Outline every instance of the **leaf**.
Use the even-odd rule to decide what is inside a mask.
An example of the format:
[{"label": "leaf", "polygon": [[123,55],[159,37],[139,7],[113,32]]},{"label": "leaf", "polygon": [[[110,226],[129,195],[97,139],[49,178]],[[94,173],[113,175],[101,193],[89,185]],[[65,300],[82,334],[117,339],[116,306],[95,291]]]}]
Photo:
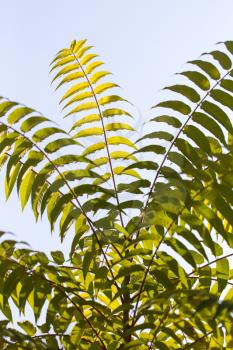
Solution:
[{"label": "leaf", "polygon": [[132,115],[126,111],[122,109],[118,108],[108,108],[110,109],[105,109],[102,113],[104,117],[112,117],[118,115],[118,116],[122,115],[126,115],[127,116],[132,117]]},{"label": "leaf", "polygon": [[156,154],[164,154],[166,151],[165,147],[158,145],[149,145],[151,146],[147,146],[143,147],[140,149],[134,152],[135,153],[148,152],[152,152]]},{"label": "leaf", "polygon": [[211,97],[218,102],[219,102],[225,106],[233,110],[233,97],[229,94],[228,93],[223,91],[219,89],[215,89],[211,91],[210,94]]},{"label": "leaf", "polygon": [[51,255],[53,259],[56,264],[60,265],[64,264],[65,260],[64,255],[62,251],[60,251],[56,250],[58,251],[53,251],[52,250]]},{"label": "leaf", "polygon": [[176,111],[179,112],[184,115],[188,115],[191,111],[191,109],[188,105],[181,101],[175,100],[172,100],[168,101],[162,102],[152,107],[152,108],[161,107],[171,109]]},{"label": "leaf", "polygon": [[135,149],[137,149],[137,148],[134,144],[133,142],[132,142],[128,139],[122,136],[114,136],[107,138],[107,141],[109,145],[116,145],[123,144]]},{"label": "leaf", "polygon": [[44,117],[38,116],[34,116],[29,118],[22,123],[20,128],[22,132],[27,132],[33,129],[33,128],[41,123],[45,122],[50,120]]},{"label": "leaf", "polygon": [[32,113],[34,110],[30,108],[26,107],[19,107],[9,114],[7,119],[9,123],[9,124],[13,124],[18,122],[20,120],[27,115]]},{"label": "leaf", "polygon": [[209,90],[210,88],[210,83],[206,76],[203,75],[203,74],[196,71],[185,71],[178,74],[185,76],[186,77],[199,87],[201,89],[205,91]]},{"label": "leaf", "polygon": [[89,99],[93,97],[93,96],[92,92],[88,91],[84,91],[86,92],[82,92],[78,94],[77,94],[66,103],[62,109],[63,110],[65,109],[72,104],[75,103],[86,100],[87,99]]},{"label": "leaf", "polygon": [[124,276],[127,276],[132,274],[135,273],[142,271],[144,271],[144,269],[142,265],[136,264],[132,264],[129,266],[125,266],[121,267],[115,279],[117,280],[118,279]]},{"label": "leaf", "polygon": [[206,152],[210,154],[211,154],[211,151],[210,146],[208,140],[202,132],[196,127],[192,125],[187,125],[184,130],[184,133],[190,138],[202,149]]},{"label": "leaf", "polygon": [[[79,138],[85,137],[92,136],[102,135],[103,133],[103,132],[102,128],[98,127],[95,127],[91,128],[87,128],[78,132],[78,133],[73,136],[74,139]],[[89,153],[84,152],[83,154],[85,155]]]},{"label": "leaf", "polygon": [[[61,81],[57,86],[55,90],[56,90],[62,86],[62,85],[70,82],[74,80],[77,80],[84,77],[84,73],[80,71],[76,72],[74,72],[67,75],[66,76],[66,77],[61,80]],[[76,65],[75,68],[77,68]]]},{"label": "leaf", "polygon": [[17,103],[12,101],[3,101],[5,102],[1,102],[0,105],[0,117],[2,117],[11,109],[17,105]]},{"label": "leaf", "polygon": [[18,326],[19,326],[30,336],[34,336],[36,332],[36,329],[31,322],[27,321],[22,321],[24,322],[17,322]]},{"label": "leaf", "polygon": [[216,122],[210,117],[206,114],[199,112],[195,112],[192,117],[193,121],[197,123],[202,126],[211,133],[224,144],[226,144],[225,137],[223,132],[221,128],[218,124],[217,122]]},{"label": "leaf", "polygon": [[124,151],[115,151],[110,153],[110,157],[113,159],[131,159],[135,161],[137,161],[137,158],[132,155],[128,152]]},{"label": "leaf", "polygon": [[52,153],[57,151],[64,147],[74,145],[78,145],[80,144],[71,139],[67,138],[61,138],[63,139],[58,139],[47,144],[44,150],[48,153]]},{"label": "leaf", "polygon": [[222,68],[228,70],[231,68],[232,64],[232,63],[229,57],[223,52],[217,50],[213,51],[212,51],[206,54],[211,55],[212,55],[214,59],[218,61]]},{"label": "leaf", "polygon": [[233,129],[232,124],[229,118],[225,112],[218,106],[215,104],[208,101],[204,101],[202,104],[202,109],[221,124],[222,125],[232,134],[233,134]]},{"label": "leaf", "polygon": [[87,116],[83,118],[82,118],[76,122],[74,124],[71,129],[72,130],[85,124],[95,122],[100,120],[100,118],[98,114],[92,114]]},{"label": "leaf", "polygon": [[89,86],[88,82],[82,82],[80,83],[79,83],[70,88],[63,96],[61,99],[60,103],[61,103],[69,97],[76,93],[80,92],[80,91],[84,90],[89,87]]},{"label": "leaf", "polygon": [[144,139],[152,139],[156,138],[161,139],[167,141],[172,141],[174,136],[169,133],[164,131],[157,131],[159,132],[154,132],[147,134],[141,138],[136,141],[137,142],[138,142]]},{"label": "leaf", "polygon": [[113,95],[109,96],[105,96],[98,100],[99,105],[103,106],[107,104],[109,104],[115,102],[128,102],[128,101],[124,99],[117,95]]},{"label": "leaf", "polygon": [[86,68],[86,72],[87,74],[91,74],[95,69],[103,65],[104,63],[101,61],[97,61],[90,63]]},{"label": "leaf", "polygon": [[68,113],[65,116],[65,118],[73,114],[88,110],[96,109],[97,107],[97,106],[96,102],[88,102],[86,103],[80,104]]},{"label": "leaf", "polygon": [[65,133],[62,129],[53,127],[47,127],[49,128],[44,128],[40,130],[39,130],[32,136],[32,140],[36,142],[40,142],[53,135],[58,133],[62,133],[65,134]]},{"label": "leaf", "polygon": [[138,161],[140,162],[136,162],[126,167],[125,170],[133,169],[135,168],[142,169],[153,170],[157,170],[158,168],[158,164],[154,162],[150,161]]},{"label": "leaf", "polygon": [[197,66],[210,76],[212,79],[216,80],[220,79],[221,76],[217,68],[211,63],[207,61],[199,60],[195,60],[187,62],[189,63]]},{"label": "leaf", "polygon": [[75,64],[69,64],[64,67],[58,71],[58,72],[52,80],[51,84],[56,80],[62,76],[67,74],[68,73],[79,69],[79,65],[78,67],[77,63],[73,63]]},{"label": "leaf", "polygon": [[82,154],[85,156],[96,152],[97,151],[105,148],[105,143],[103,142],[99,142],[101,143],[97,143],[86,148],[84,152]]},{"label": "leaf", "polygon": [[110,131],[123,130],[129,130],[133,131],[134,130],[129,124],[123,123],[110,123],[105,126],[106,131]]},{"label": "leaf", "polygon": [[6,198],[8,199],[12,191],[14,186],[17,179],[18,174],[21,168],[21,164],[19,163],[17,163],[11,172],[11,175],[8,181],[5,178],[5,188]]},{"label": "leaf", "polygon": [[150,121],[161,122],[165,123],[174,127],[175,128],[179,128],[183,125],[182,124],[177,118],[171,116],[163,115],[162,116],[158,116],[150,120]]},{"label": "leaf", "polygon": [[109,89],[118,87],[120,86],[114,83],[106,82],[108,83],[104,83],[95,87],[94,92],[94,93],[98,95],[99,94],[100,94],[105,91]]},{"label": "leaf", "polygon": [[184,96],[190,100],[192,102],[196,103],[200,101],[200,95],[192,88],[186,85],[172,85],[174,86],[169,86],[164,88],[165,90],[169,90],[180,94]]},{"label": "leaf", "polygon": [[99,71],[95,73],[91,76],[90,81],[91,84],[94,84],[101,79],[106,76],[111,74],[110,72],[106,71]]},{"label": "leaf", "polygon": [[19,192],[21,203],[22,209],[24,209],[28,201],[31,191],[34,179],[35,179],[35,173],[32,171],[28,171],[26,175],[23,179],[20,186],[20,190]]},{"label": "leaf", "polygon": [[125,167],[119,166],[120,167],[116,167],[113,169],[114,173],[115,174],[119,175],[123,175],[123,174],[135,177],[139,179],[141,179],[141,177],[136,171],[131,169],[127,170]]},{"label": "leaf", "polygon": [[229,79],[223,79],[220,84],[220,86],[226,90],[231,91],[229,92],[233,92],[233,81]]},{"label": "leaf", "polygon": [[220,292],[220,293],[224,290],[227,285],[227,282],[229,278],[229,263],[227,259],[221,259],[216,261],[216,271],[218,283],[218,292]]},{"label": "leaf", "polygon": [[50,71],[51,72],[57,68],[63,66],[67,64],[75,61],[75,58],[73,56],[69,55],[68,56],[57,60],[57,61],[52,67]]}]

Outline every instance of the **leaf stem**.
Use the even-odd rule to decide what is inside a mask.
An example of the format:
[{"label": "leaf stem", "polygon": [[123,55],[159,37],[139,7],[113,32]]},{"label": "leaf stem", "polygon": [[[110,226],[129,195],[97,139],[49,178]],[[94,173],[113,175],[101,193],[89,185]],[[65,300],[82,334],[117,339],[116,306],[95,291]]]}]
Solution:
[{"label": "leaf stem", "polygon": [[107,137],[107,133],[105,127],[103,115],[100,106],[96,95],[94,89],[86,72],[76,55],[72,49],[71,52],[85,77],[89,86],[94,99],[99,113],[100,118],[103,131],[104,139],[109,165],[114,188],[115,196],[119,213],[119,216],[122,227],[124,227],[124,224],[122,215],[120,207],[120,203],[119,199],[118,194],[115,177],[114,174],[109,148]]}]

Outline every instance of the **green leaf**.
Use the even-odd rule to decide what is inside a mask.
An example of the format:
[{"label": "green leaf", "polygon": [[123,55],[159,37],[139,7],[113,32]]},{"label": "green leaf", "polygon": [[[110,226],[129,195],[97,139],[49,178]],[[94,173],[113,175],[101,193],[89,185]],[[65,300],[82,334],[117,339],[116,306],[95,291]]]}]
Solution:
[{"label": "green leaf", "polygon": [[229,92],[233,92],[233,81],[229,79],[223,79],[220,84],[220,86],[226,90],[231,91]]},{"label": "green leaf", "polygon": [[44,117],[38,116],[34,116],[29,118],[22,123],[20,128],[22,132],[27,132],[31,130],[36,126],[44,122],[45,122],[50,120]]},{"label": "green leaf", "polygon": [[220,79],[221,76],[217,68],[211,63],[207,61],[199,60],[195,60],[187,62],[189,63],[197,66],[210,76],[212,79],[216,80]]},{"label": "green leaf", "polygon": [[98,121],[100,121],[100,118],[98,114],[92,114],[87,116],[83,118],[82,118],[76,122],[74,124],[71,129],[71,130],[75,130],[74,129],[88,123],[92,123]]},{"label": "green leaf", "polygon": [[75,145],[79,145],[79,143],[78,143],[72,139],[67,138],[63,138],[55,141],[53,141],[47,144],[44,150],[48,153],[53,153],[59,150],[64,147],[69,146]]},{"label": "green leaf", "polygon": [[228,70],[231,68],[232,64],[232,63],[229,57],[223,52],[216,50],[205,54],[212,55],[214,59],[218,61],[222,68]]},{"label": "green leaf", "polygon": [[35,177],[35,173],[34,172],[29,170],[25,176],[22,180],[19,193],[21,202],[22,209],[24,209],[28,201],[31,191]]},{"label": "green leaf", "polygon": [[188,105],[181,101],[175,100],[172,100],[168,101],[162,102],[152,107],[152,108],[161,107],[171,109],[181,113],[181,114],[186,115],[190,114],[191,110],[191,109]]},{"label": "green leaf", "polygon": [[152,152],[156,154],[164,154],[166,151],[165,147],[158,145],[150,145],[148,146],[142,147],[142,148],[134,152],[135,153],[139,153],[144,152],[142,153],[148,152]]},{"label": "green leaf", "polygon": [[183,125],[182,124],[177,118],[171,116],[163,115],[162,116],[158,116],[150,120],[150,121],[161,122],[165,123],[174,127],[175,128],[179,128]]},{"label": "green leaf", "polygon": [[139,161],[141,162],[136,162],[132,164],[125,168],[125,170],[133,169],[137,168],[139,169],[156,170],[158,169],[158,164],[154,162],[150,161]]},{"label": "green leaf", "polygon": [[227,285],[227,282],[229,278],[229,263],[227,259],[221,259],[216,261],[216,272],[218,283],[218,292],[220,292],[220,293],[224,290]]},{"label": "green leaf", "polygon": [[216,101],[233,110],[233,96],[232,96],[226,92],[219,89],[215,89],[210,92],[210,96]]},{"label": "green leaf", "polygon": [[56,264],[60,265],[64,264],[65,260],[64,255],[62,251],[60,251],[56,250],[58,251],[53,251],[52,250],[51,255],[53,259]]},{"label": "green leaf", "polygon": [[169,133],[164,131],[157,131],[159,132],[154,132],[147,134],[141,138],[136,141],[137,142],[138,142],[145,139],[152,139],[156,138],[161,139],[167,141],[172,141],[173,137],[174,136]]},{"label": "green leaf", "polygon": [[26,107],[19,107],[9,114],[7,119],[9,123],[9,124],[13,124],[18,122],[20,120],[27,115],[32,113],[34,110],[30,108]]},{"label": "green leaf", "polygon": [[79,113],[85,111],[95,109],[97,108],[97,106],[96,102],[88,102],[80,104],[78,106],[73,109],[68,113],[65,116],[65,118],[73,114]]},{"label": "green leaf", "polygon": [[207,113],[210,115],[222,125],[232,134],[233,134],[233,129],[232,124],[228,116],[220,107],[215,104],[208,101],[204,101],[202,104],[202,109]]},{"label": "green leaf", "polygon": [[172,85],[174,86],[169,86],[164,88],[165,90],[169,90],[180,94],[184,96],[190,100],[192,102],[196,103],[200,101],[200,95],[192,88],[186,85]]},{"label": "green leaf", "polygon": [[28,321],[24,321],[20,322],[17,322],[18,326],[24,330],[29,336],[34,336],[36,332],[36,329],[32,323]]},{"label": "green leaf", "polygon": [[17,105],[19,105],[15,102],[11,101],[3,101],[5,102],[1,102],[0,105],[0,117],[2,117],[11,109]]},{"label": "green leaf", "polygon": [[196,143],[201,149],[210,154],[211,154],[211,151],[210,146],[208,140],[202,132],[196,127],[192,125],[187,125],[184,130],[184,133]]},{"label": "green leaf", "polygon": [[53,135],[59,133],[65,134],[65,133],[62,129],[53,127],[49,127],[37,131],[32,137],[33,141],[38,142],[40,142]]},{"label": "green leaf", "polygon": [[192,119],[198,124],[202,126],[211,133],[224,144],[226,144],[226,142],[224,134],[221,128],[218,124],[218,123],[213,120],[215,119],[213,119],[206,114],[199,112],[195,112],[193,115]]},{"label": "green leaf", "polygon": [[84,152],[82,154],[85,156],[96,152],[97,151],[105,148],[105,143],[103,142],[99,142],[101,143],[97,143],[86,148]]},{"label": "green leaf", "polygon": [[186,71],[178,74],[185,76],[186,77],[199,87],[201,89],[205,91],[209,90],[210,88],[210,83],[206,76],[201,73],[200,73],[196,71]]}]

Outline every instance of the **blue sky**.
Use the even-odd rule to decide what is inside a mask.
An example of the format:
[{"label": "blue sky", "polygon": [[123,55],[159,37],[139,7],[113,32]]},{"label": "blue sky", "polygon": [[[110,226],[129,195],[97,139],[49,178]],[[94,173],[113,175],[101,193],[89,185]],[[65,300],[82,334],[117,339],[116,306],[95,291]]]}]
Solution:
[{"label": "blue sky", "polygon": [[[54,55],[58,50],[68,45],[72,39],[88,38],[106,63],[109,70],[114,73],[114,79],[123,89],[123,94],[137,106],[138,118],[146,118],[151,105],[155,104],[160,94],[160,89],[167,85],[172,74],[180,70],[185,62],[198,56],[205,51],[211,50],[217,41],[233,40],[233,26],[232,22],[233,0],[146,0],[142,1],[138,0],[65,0],[42,0],[38,1],[24,0],[9,0],[1,3],[1,19],[0,23],[1,43],[0,70],[0,94],[35,108],[59,123],[63,123],[58,104],[58,96],[51,87],[48,72],[48,66]],[[22,215],[16,193],[6,204],[3,193],[3,177],[0,175],[1,197],[0,195],[1,222],[0,229],[11,230],[17,234],[17,238],[29,241],[34,248],[47,250],[56,248],[59,243],[59,238],[55,235],[51,238],[48,224],[46,219],[36,224],[28,206]]]}]

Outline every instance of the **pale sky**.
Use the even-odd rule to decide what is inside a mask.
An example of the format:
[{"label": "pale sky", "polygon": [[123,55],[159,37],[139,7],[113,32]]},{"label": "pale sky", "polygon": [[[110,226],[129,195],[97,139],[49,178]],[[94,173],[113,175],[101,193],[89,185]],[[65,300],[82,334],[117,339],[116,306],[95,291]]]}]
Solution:
[{"label": "pale sky", "polygon": [[[68,46],[71,40],[87,38],[106,63],[108,69],[114,73],[114,81],[121,85],[124,96],[135,104],[138,112],[138,118],[147,118],[150,106],[154,105],[160,93],[160,89],[168,84],[172,74],[181,70],[184,63],[199,56],[203,52],[212,50],[217,41],[233,40],[233,24],[232,20],[233,6],[233,0],[115,0],[42,0],[38,1],[26,0],[1,0],[1,17],[0,24],[1,42],[0,71],[0,95],[25,104],[42,112],[47,116],[64,125],[58,105],[58,96],[50,86],[50,80],[48,74],[48,67],[55,53],[62,48]],[[44,221],[36,224],[29,205],[22,214],[16,193],[6,204],[3,189],[3,176],[0,176],[0,184],[1,188],[0,205],[1,220],[0,229],[10,230],[16,233],[18,239],[29,241],[34,248],[48,250],[57,248],[59,244],[58,234],[51,236],[49,232],[49,226],[45,216]]]}]

